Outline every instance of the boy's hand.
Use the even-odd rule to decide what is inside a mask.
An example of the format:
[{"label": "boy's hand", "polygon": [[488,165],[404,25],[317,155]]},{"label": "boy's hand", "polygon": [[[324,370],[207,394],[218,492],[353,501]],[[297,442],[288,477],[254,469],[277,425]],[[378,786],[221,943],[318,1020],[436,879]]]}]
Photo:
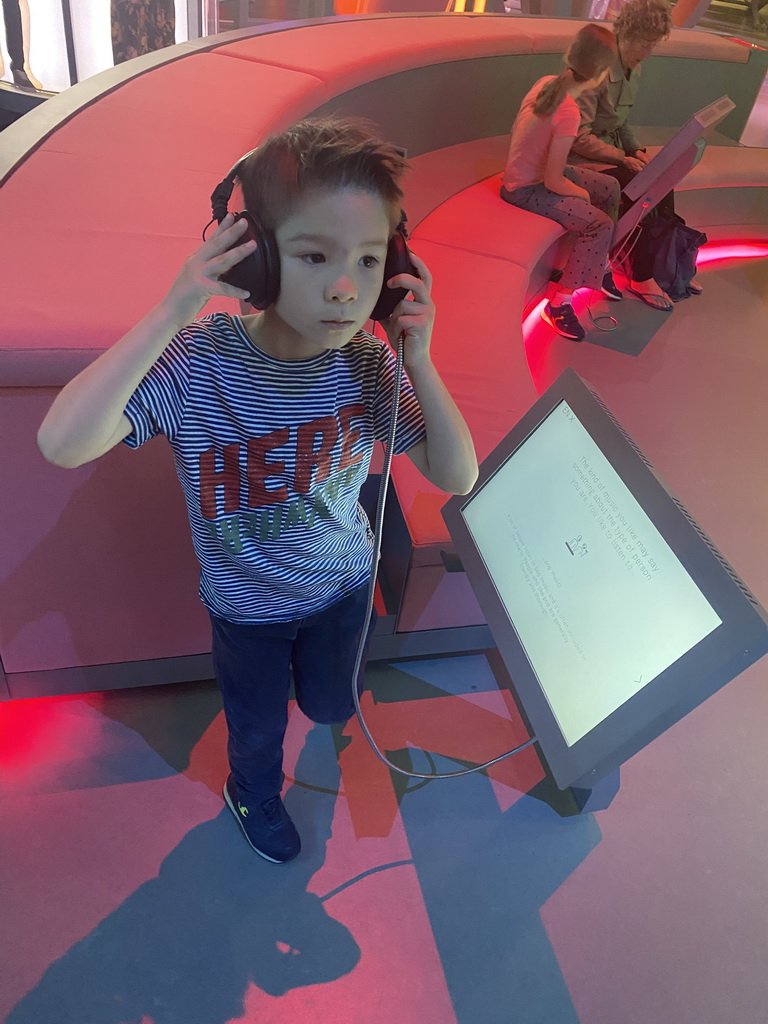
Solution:
[{"label": "boy's hand", "polygon": [[215,295],[244,299],[249,298],[249,293],[219,280],[220,276],[228,271],[256,248],[256,243],[251,241],[238,245],[238,240],[245,230],[247,222],[243,217],[235,222],[233,214],[229,213],[204,243],[188,257],[163,302],[180,327],[191,323],[210,298]]},{"label": "boy's hand", "polygon": [[411,251],[410,256],[421,277],[416,277],[409,274],[399,274],[384,282],[390,286],[408,289],[413,297],[407,297],[398,304],[390,317],[382,323],[391,345],[396,348],[399,336],[404,333],[404,363],[407,368],[429,359],[430,344],[436,310],[431,295],[432,276],[423,261]]}]

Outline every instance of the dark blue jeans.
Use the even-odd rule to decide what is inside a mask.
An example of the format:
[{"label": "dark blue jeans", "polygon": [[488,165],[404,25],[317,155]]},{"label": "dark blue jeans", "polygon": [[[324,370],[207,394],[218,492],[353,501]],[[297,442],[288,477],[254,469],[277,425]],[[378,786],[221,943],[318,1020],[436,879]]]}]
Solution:
[{"label": "dark blue jeans", "polygon": [[[228,760],[239,791],[258,802],[280,793],[284,777],[282,771],[283,747],[292,667],[296,700],[303,713],[315,723],[345,722],[353,715],[352,676],[357,648],[363,630],[367,591],[367,583],[328,608],[295,621],[241,625],[211,615],[213,644],[212,651],[216,679],[222,694],[228,730]],[[358,692],[362,690],[367,649],[377,616],[374,609],[367,627],[367,638],[357,682]]]}]

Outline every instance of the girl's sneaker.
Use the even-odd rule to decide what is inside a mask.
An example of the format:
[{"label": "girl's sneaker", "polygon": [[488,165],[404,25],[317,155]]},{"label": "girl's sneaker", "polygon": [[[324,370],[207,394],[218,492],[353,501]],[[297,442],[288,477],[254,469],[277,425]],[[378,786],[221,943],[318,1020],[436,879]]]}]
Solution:
[{"label": "girl's sneaker", "polygon": [[558,334],[573,341],[580,342],[585,338],[585,332],[578,319],[571,304],[567,303],[558,306],[554,306],[548,301],[541,311],[542,319],[553,327]]},{"label": "girl's sneaker", "polygon": [[623,294],[616,284],[611,272],[607,271],[604,276],[601,287],[602,294],[614,301],[618,301],[623,298]]},{"label": "girl's sneaker", "polygon": [[279,795],[274,796],[260,803],[250,802],[245,803],[240,800],[236,784],[231,773],[224,786],[223,792],[224,800],[236,819],[245,837],[252,849],[265,859],[273,863],[284,863],[296,857],[301,849],[300,837]]}]

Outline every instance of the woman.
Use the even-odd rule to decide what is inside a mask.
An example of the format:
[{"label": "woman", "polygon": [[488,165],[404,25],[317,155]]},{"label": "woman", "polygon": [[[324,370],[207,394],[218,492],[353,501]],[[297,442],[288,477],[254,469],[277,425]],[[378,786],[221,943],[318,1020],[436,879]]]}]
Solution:
[{"label": "woman", "polygon": [[580,115],[576,99],[586,89],[596,88],[616,59],[616,42],[613,33],[605,27],[589,24],[580,30],[565,57],[565,70],[558,76],[547,76],[537,81],[525,97],[513,126],[501,197],[512,205],[549,218],[576,234],[576,242],[565,266],[556,296],[542,309],[542,316],[561,336],[580,342],[586,335],[571,305],[573,290],[580,287],[599,289],[614,299],[622,297],[605,268],[619,203],[619,190],[617,182],[590,170],[566,166],[566,160],[579,129]]},{"label": "woman", "polygon": [[[627,122],[639,87],[640,65],[669,34],[672,27],[671,10],[667,0],[627,0],[614,24],[617,47],[616,57],[606,77],[599,85],[581,92],[577,98],[581,116],[580,127],[569,157],[570,162],[578,166],[598,171],[617,180],[622,189],[649,161]],[[656,310],[667,312],[673,308],[671,301],[653,278],[654,253],[650,219],[646,218],[627,260],[629,291]],[[657,210],[661,215],[674,213],[673,193],[669,193],[658,205]],[[688,286],[689,293],[700,294],[702,289],[694,279]]]}]

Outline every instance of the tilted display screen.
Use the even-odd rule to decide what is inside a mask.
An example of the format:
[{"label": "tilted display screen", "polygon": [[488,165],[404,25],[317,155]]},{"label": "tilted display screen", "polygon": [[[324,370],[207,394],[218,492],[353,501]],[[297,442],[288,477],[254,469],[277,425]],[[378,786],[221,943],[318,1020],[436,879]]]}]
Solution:
[{"label": "tilted display screen", "polygon": [[459,554],[512,678],[521,703],[558,784],[593,783],[768,650],[766,615],[679,503],[669,494],[643,456],[573,371],[566,371],[484,463],[474,493],[450,499],[443,512]]}]

